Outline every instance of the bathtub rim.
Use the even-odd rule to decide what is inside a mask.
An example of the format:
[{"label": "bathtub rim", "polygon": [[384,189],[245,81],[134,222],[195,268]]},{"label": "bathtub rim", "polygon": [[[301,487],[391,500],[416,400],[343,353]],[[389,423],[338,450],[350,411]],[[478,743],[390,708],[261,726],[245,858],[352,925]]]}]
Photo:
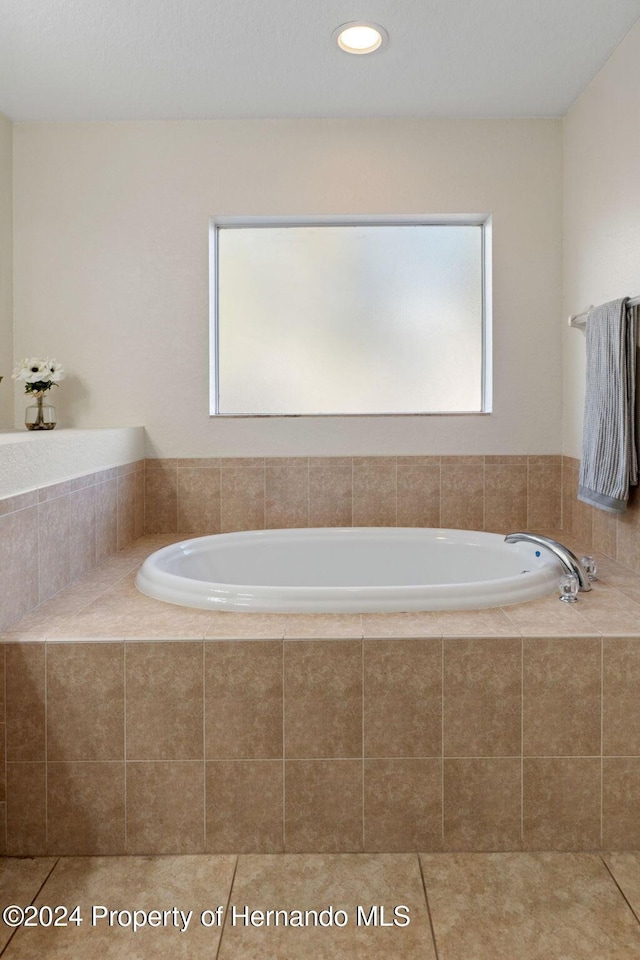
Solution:
[{"label": "bathtub rim", "polygon": [[[505,540],[502,534],[440,528],[396,527],[332,527],[326,528],[294,528],[246,531],[187,538],[156,550],[142,562],[135,579],[136,587],[146,596],[176,605],[205,610],[268,614],[347,613],[387,613],[450,610],[475,610],[507,606],[544,597],[556,587],[562,572],[559,562],[551,555],[541,557],[537,569],[513,576],[461,583],[400,586],[320,586],[263,586],[252,584],[236,584],[210,583],[208,591],[204,590],[205,581],[183,577],[158,568],[157,561],[183,550],[201,549],[207,541],[233,538],[235,542],[282,537],[295,542],[313,535],[328,538],[339,536],[373,538],[407,535],[422,539],[429,533],[460,543],[469,542],[469,537],[495,545]],[[517,543],[504,546],[525,561],[531,560],[531,544]]]}]

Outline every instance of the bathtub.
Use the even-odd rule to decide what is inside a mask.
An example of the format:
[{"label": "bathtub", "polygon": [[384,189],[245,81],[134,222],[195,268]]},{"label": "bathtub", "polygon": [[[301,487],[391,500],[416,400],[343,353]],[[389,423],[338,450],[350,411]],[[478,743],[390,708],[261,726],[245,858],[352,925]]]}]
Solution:
[{"label": "bathtub", "polygon": [[349,613],[460,609],[474,609],[506,605],[541,597],[553,591],[562,573],[558,560],[530,543],[505,544],[503,535],[470,531],[412,528],[323,528],[313,529],[262,530],[215,535],[182,541],[156,551],[145,560],[135,577],[138,589],[151,598],[202,609],[252,612]]}]

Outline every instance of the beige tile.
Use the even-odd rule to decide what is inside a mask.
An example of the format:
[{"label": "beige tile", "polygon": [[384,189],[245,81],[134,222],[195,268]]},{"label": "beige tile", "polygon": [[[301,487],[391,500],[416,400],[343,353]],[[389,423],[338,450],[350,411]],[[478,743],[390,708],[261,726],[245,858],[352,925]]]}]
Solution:
[{"label": "beige tile", "polygon": [[203,647],[201,642],[163,642],[130,642],[126,646],[126,751],[128,760],[195,760],[204,758],[203,733]]},{"label": "beige tile", "polygon": [[352,458],[309,458],[309,527],[320,527],[352,526]]},{"label": "beige tile", "polygon": [[528,484],[527,488],[528,512],[526,529],[561,528],[561,491],[562,475],[561,458],[554,456],[530,456],[528,460]]},{"label": "beige tile", "polygon": [[40,503],[38,507],[39,590],[39,603],[62,590],[71,580],[71,538],[72,520],[69,495]]},{"label": "beige tile", "polygon": [[0,580],[3,589],[0,593],[0,630],[30,610],[39,602],[38,524],[38,506],[34,506],[0,517]]},{"label": "beige tile", "polygon": [[62,763],[54,762],[47,765],[47,845],[49,853],[62,855],[123,854],[125,849],[125,787],[123,762],[82,762]]},{"label": "beige tile", "polygon": [[[6,801],[6,741],[5,724],[0,722],[0,802],[3,803]],[[0,826],[0,842],[2,838],[2,831]]]},{"label": "beige tile", "polygon": [[561,509],[561,524],[562,530],[571,533],[573,532],[573,508],[578,488],[574,488],[574,473],[568,462],[568,458],[562,456],[561,479],[561,488],[562,492]]},{"label": "beige tile", "polygon": [[521,848],[521,762],[519,758],[494,758],[490,759],[444,759],[444,849],[474,851],[516,850]]},{"label": "beige tile", "polygon": [[484,530],[484,457],[443,457],[441,471],[442,494],[441,503],[441,524],[444,529],[459,529]]},{"label": "beige tile", "polygon": [[520,756],[521,750],[521,640],[513,638],[459,639],[444,638],[443,714],[444,756],[464,757]]},{"label": "beige tile", "polygon": [[640,822],[638,816],[638,810],[640,806],[640,757],[604,758],[602,773],[603,781],[602,844],[605,849],[614,850],[640,850]]},{"label": "beige tile", "polygon": [[635,914],[640,917],[640,854],[631,852],[617,852],[604,855],[604,860]]},{"label": "beige tile", "polygon": [[604,638],[603,643],[603,754],[608,755],[640,755],[640,702],[638,696],[640,681],[640,638]]},{"label": "beige tile", "polygon": [[220,468],[221,462],[220,458],[177,458],[177,467],[179,475],[183,471],[188,471],[196,469],[209,469]]},{"label": "beige tile", "polygon": [[426,611],[417,611],[413,612],[386,614],[368,613],[362,615],[362,625],[364,638],[385,638],[418,637],[424,636],[441,637],[441,630],[436,617],[434,613]]},{"label": "beige tile", "polygon": [[187,499],[220,500],[220,470],[217,461],[211,466],[191,467],[187,466],[184,461],[179,461],[176,485],[176,491],[179,500]]},{"label": "beige tile", "polygon": [[70,582],[74,582],[95,566],[96,562],[96,496],[95,487],[91,486],[72,492],[69,496],[69,508],[71,521],[69,526],[70,568]]},{"label": "beige tile", "polygon": [[266,461],[264,457],[234,457],[226,458],[222,457],[220,463],[222,469],[242,469],[246,468],[259,469],[257,468],[264,469]]},{"label": "beige tile", "polygon": [[640,605],[626,596],[621,592],[612,588],[605,590],[601,584],[588,595],[582,610],[592,629],[599,629],[603,635],[614,635],[623,633],[640,634]]},{"label": "beige tile", "polygon": [[284,722],[285,756],[293,758],[330,757],[362,757],[362,642],[354,640],[293,641],[285,642],[284,655]]},{"label": "beige tile", "polygon": [[96,503],[96,563],[98,563],[117,552],[117,477],[96,485],[95,491]]},{"label": "beige tile", "polygon": [[184,498],[177,503],[177,529],[180,534],[187,536],[206,536],[220,533],[221,515],[220,499],[203,501]]},{"label": "beige tile", "polygon": [[[0,901],[3,905],[10,904],[16,904],[24,907],[33,902],[40,888],[56,864],[56,858],[20,859],[5,859],[0,860]],[[0,927],[0,950],[4,949],[14,930],[3,923]]]},{"label": "beige tile", "polygon": [[500,608],[487,608],[478,610],[448,611],[436,611],[434,615],[440,632],[444,636],[460,637],[465,636],[487,637],[492,636],[519,636],[520,632],[509,619],[505,612]]},{"label": "beige tile", "polygon": [[461,854],[454,856],[422,855],[421,858],[439,956],[444,960],[585,960],[632,960],[640,952],[640,928],[607,873],[599,857],[585,854],[523,853]]},{"label": "beige tile", "polygon": [[579,850],[598,849],[600,845],[601,811],[601,762],[599,758],[541,758],[523,760],[523,844],[525,849],[562,850]]},{"label": "beige tile", "polygon": [[[573,605],[562,602],[553,594],[550,598],[507,606],[503,608],[505,615],[524,636],[544,636],[548,637],[600,635],[600,630],[586,619],[586,601],[580,600]],[[585,610],[585,616],[580,612]]]},{"label": "beige tile", "polygon": [[288,621],[288,614],[278,614],[215,612],[210,616],[205,633],[205,639],[282,639],[285,631],[285,625]]},{"label": "beige tile", "polygon": [[[136,490],[136,478],[134,473],[119,475],[117,479],[117,544],[119,550],[131,544],[135,539],[135,524],[136,516],[135,512]],[[153,529],[148,532],[160,532],[159,530]]]},{"label": "beige tile", "polygon": [[[374,855],[346,856],[338,854],[319,856],[245,856],[239,858],[233,897],[236,903],[259,903],[264,891],[269,890],[271,902],[284,910],[321,910],[332,904],[335,910],[344,909],[348,917],[347,925],[293,927],[247,927],[226,925],[219,960],[272,960],[288,958],[325,958],[333,960],[377,960],[384,957],[410,960],[435,960],[417,858],[409,855]],[[385,923],[393,922],[394,908],[400,904],[408,906],[410,922],[407,926],[387,927],[358,925],[358,906],[363,906],[366,917],[372,904],[383,906]]]},{"label": "beige tile", "polygon": [[208,760],[281,758],[283,754],[283,664],[282,641],[246,641],[214,642],[205,644],[206,734],[206,755]]},{"label": "beige tile", "polygon": [[361,760],[287,760],[285,764],[285,849],[289,852],[313,852],[318,853],[361,852],[363,848],[363,764]]},{"label": "beige tile", "polygon": [[307,638],[362,638],[362,618],[360,614],[288,614],[284,621],[285,630],[284,635],[286,639]]},{"label": "beige tile", "polygon": [[137,539],[144,535],[145,510],[145,473],[142,461],[142,468],[135,471],[134,518],[134,537]]},{"label": "beige tile", "polygon": [[0,516],[4,516],[11,513],[37,505],[39,501],[39,490],[33,490],[25,493],[9,497],[4,497],[0,499]]},{"label": "beige tile", "polygon": [[29,761],[44,760],[46,736],[45,725],[45,649],[43,643],[16,644],[6,644],[6,721],[7,757],[8,761]]},{"label": "beige tile", "polygon": [[6,810],[7,822],[7,855],[32,856],[42,856],[46,851],[46,764],[42,762],[8,762],[6,766],[7,786],[7,805]]},{"label": "beige tile", "polygon": [[282,852],[284,848],[283,800],[284,796],[284,767],[282,761],[212,761],[207,763],[206,776],[206,847],[207,852],[272,853]]},{"label": "beige tile", "polygon": [[178,532],[202,536],[220,533],[220,469],[215,467],[194,469],[186,468],[179,469],[177,483],[177,498]]},{"label": "beige tile", "polygon": [[397,527],[420,527],[427,528],[440,526],[440,461],[434,463],[419,463],[415,464],[398,462],[397,471]]},{"label": "beige tile", "polygon": [[58,636],[87,638],[108,636],[116,638],[129,637],[173,639],[187,638],[203,639],[212,615],[206,611],[187,608],[151,599],[138,592],[133,584],[133,575],[123,581],[104,593],[96,600],[71,617],[58,629]]},{"label": "beige tile", "polygon": [[221,533],[244,530],[265,529],[265,467],[226,467],[224,459],[221,471]]},{"label": "beige tile", "polygon": [[636,490],[632,491],[628,510],[617,518],[617,548],[616,557],[617,561],[637,573],[640,573],[640,501]]},{"label": "beige tile", "polygon": [[615,559],[617,555],[617,515],[600,510],[594,510],[592,518],[592,547],[594,551],[597,551]]},{"label": "beige tile", "polygon": [[440,639],[369,640],[364,643],[364,751],[366,757],[440,757],[442,742],[442,644]]},{"label": "beige tile", "polygon": [[353,458],[353,526],[396,526],[397,506],[396,488],[397,478],[396,461],[394,457]]},{"label": "beige tile", "polygon": [[527,520],[527,463],[493,463],[487,458],[485,465],[485,504],[484,529],[505,534],[526,528]]},{"label": "beige tile", "polygon": [[124,758],[124,655],[122,643],[49,643],[47,649],[47,760],[115,760]]},{"label": "beige tile", "polygon": [[204,763],[195,761],[175,762],[137,762],[129,761],[126,766],[126,794],[127,854],[175,854],[202,853],[204,849]]},{"label": "beige tile", "polygon": [[582,756],[601,755],[601,640],[597,638],[566,638],[559,639],[527,639],[523,641],[523,751],[526,756]]},{"label": "beige tile", "polygon": [[[93,960],[98,957],[108,960],[153,958],[169,960],[215,956],[220,936],[220,928],[206,928],[198,922],[202,911],[227,902],[235,864],[234,857],[185,856],[181,857],[105,857],[60,859],[39,895],[37,904],[79,904],[82,917],[90,918],[77,927],[73,924],[61,928],[43,927],[19,931],[9,946],[15,960]],[[181,933],[180,924],[156,927],[146,926],[133,933],[130,927],[109,926],[107,921],[99,920],[92,927],[90,921],[93,905],[106,905],[115,910],[138,909],[148,911],[176,907],[194,913],[186,931]]]},{"label": "beige tile", "polygon": [[440,759],[379,759],[364,761],[364,850],[374,852],[406,852],[422,850],[440,850],[442,846],[442,763]]},{"label": "beige tile", "polygon": [[307,462],[300,463],[295,457],[292,463],[283,462],[276,465],[267,460],[265,470],[265,527],[273,529],[300,527],[309,527],[309,470]]}]

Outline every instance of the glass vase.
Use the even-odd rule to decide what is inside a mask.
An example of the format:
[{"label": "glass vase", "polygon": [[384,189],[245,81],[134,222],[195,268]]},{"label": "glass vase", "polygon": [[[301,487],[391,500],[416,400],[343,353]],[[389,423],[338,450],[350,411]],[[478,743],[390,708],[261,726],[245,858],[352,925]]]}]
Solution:
[{"label": "glass vase", "polygon": [[55,428],[56,424],[56,414],[54,406],[45,402],[44,396],[36,396],[36,403],[31,405],[26,408],[25,417],[25,423],[28,430],[51,430]]}]

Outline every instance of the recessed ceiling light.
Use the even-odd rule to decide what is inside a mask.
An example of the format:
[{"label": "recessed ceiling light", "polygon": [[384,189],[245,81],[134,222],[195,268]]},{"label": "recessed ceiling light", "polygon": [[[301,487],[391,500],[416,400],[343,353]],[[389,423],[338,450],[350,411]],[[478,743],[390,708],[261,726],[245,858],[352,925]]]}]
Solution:
[{"label": "recessed ceiling light", "polygon": [[371,53],[378,49],[389,39],[385,29],[376,24],[367,22],[351,22],[342,25],[335,30],[333,35],[340,49],[348,53],[359,55]]}]

